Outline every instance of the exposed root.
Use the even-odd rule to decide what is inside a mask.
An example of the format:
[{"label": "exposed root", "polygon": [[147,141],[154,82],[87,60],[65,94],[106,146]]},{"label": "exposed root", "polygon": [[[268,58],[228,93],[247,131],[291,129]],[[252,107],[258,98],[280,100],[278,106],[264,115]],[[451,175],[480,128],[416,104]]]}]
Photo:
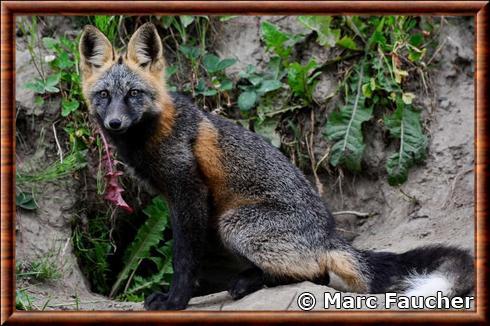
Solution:
[{"label": "exposed root", "polygon": [[333,212],[332,214],[333,216],[346,215],[354,215],[358,217],[362,217],[365,218],[377,215],[377,213],[375,212],[367,213],[369,212],[361,212],[355,211],[349,210],[351,211],[341,211]]}]

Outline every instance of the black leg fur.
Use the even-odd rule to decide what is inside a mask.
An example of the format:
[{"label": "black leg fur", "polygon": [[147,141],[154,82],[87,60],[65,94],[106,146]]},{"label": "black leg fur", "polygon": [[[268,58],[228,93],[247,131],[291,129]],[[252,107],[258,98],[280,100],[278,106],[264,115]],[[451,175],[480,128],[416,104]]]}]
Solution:
[{"label": "black leg fur", "polygon": [[203,246],[207,216],[207,192],[198,179],[194,179],[192,184],[186,184],[185,181],[181,181],[181,187],[185,192],[176,192],[173,194],[170,202],[175,204],[171,208],[171,220],[173,236],[173,263],[174,275],[169,292],[165,294],[158,292],[154,293],[145,299],[145,308],[148,310],[180,310],[185,308],[192,295],[201,257],[201,250]]},{"label": "black leg fur", "polygon": [[144,304],[144,308],[147,310],[158,310],[154,308],[156,308],[162,305],[166,302],[168,298],[168,294],[159,292],[154,292],[145,299]]}]

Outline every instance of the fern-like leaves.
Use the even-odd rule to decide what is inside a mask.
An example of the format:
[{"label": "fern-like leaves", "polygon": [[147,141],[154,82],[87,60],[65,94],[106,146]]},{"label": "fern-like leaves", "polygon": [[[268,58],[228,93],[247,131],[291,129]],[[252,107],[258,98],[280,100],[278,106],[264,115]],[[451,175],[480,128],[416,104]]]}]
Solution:
[{"label": "fern-like leaves", "polygon": [[148,216],[147,220],[139,229],[134,240],[127,249],[124,258],[124,268],[119,274],[108,296],[113,297],[120,287],[123,282],[128,279],[133,272],[137,269],[143,259],[151,259],[150,250],[153,247],[157,246],[159,242],[163,239],[163,231],[168,225],[169,210],[165,202],[159,197],[155,197],[150,205],[142,211]]},{"label": "fern-like leaves", "polygon": [[427,141],[427,137],[423,134],[420,119],[420,114],[412,109],[411,106],[404,104],[400,99],[397,103],[397,109],[390,115],[384,117],[384,125],[389,131],[391,136],[400,140],[399,150],[388,158],[386,166],[388,174],[388,182],[392,185],[398,185],[404,183],[407,179],[408,171],[414,164],[423,160],[426,155]]}]

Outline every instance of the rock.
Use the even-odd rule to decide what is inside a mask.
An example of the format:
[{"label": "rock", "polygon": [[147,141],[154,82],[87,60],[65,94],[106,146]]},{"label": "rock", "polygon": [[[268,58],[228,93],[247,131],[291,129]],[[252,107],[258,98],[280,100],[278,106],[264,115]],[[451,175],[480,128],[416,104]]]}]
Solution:
[{"label": "rock", "polygon": [[444,109],[448,109],[448,108],[451,104],[452,103],[448,100],[444,100],[442,101],[441,101],[439,105],[440,107],[440,108]]},{"label": "rock", "polygon": [[[312,310],[335,310],[337,307],[329,305],[325,309],[325,293],[329,293],[333,296],[337,291],[330,287],[314,284],[310,282],[301,282],[301,283],[279,286],[271,288],[265,288],[250,294],[237,301],[233,301],[227,292],[221,292],[205,296],[193,298],[190,302],[187,310],[221,310],[225,311],[250,310],[274,310],[278,311],[295,310],[301,310],[298,304],[298,299],[302,294],[307,293],[306,296],[311,295],[315,298],[316,302]],[[384,295],[371,295],[375,297],[378,304],[378,308],[384,308]],[[342,293],[342,297],[361,297],[363,294],[347,293]],[[362,304],[361,310],[367,309],[366,305]]]},{"label": "rock", "polygon": [[34,100],[35,96],[33,91],[25,88],[25,86],[28,82],[32,82],[34,78],[39,77],[39,74],[35,68],[34,64],[32,63],[30,53],[26,50],[22,51],[16,51],[16,101],[25,108],[31,109],[35,108]]}]

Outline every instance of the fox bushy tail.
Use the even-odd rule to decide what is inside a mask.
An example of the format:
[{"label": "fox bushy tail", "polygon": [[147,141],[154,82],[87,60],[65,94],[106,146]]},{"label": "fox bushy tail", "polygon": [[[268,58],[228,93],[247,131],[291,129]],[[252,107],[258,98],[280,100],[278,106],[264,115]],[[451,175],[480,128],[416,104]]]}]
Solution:
[{"label": "fox bushy tail", "polygon": [[369,288],[371,293],[379,293],[394,292],[408,296],[429,296],[436,295],[439,290],[445,296],[451,297],[469,295],[474,289],[474,263],[473,258],[468,251],[450,246],[434,245],[417,248],[400,254],[388,252],[358,251],[364,261],[363,265],[368,267]]}]

